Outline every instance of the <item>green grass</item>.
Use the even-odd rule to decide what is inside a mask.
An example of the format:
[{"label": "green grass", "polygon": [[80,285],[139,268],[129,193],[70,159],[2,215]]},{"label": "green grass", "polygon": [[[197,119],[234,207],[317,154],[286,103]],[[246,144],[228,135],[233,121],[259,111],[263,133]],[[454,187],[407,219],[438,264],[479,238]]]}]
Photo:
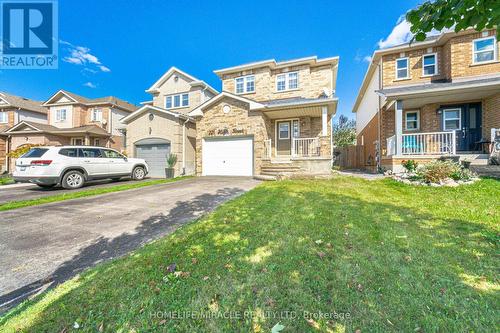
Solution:
[{"label": "green grass", "polygon": [[0,176],[0,186],[5,185],[6,185],[14,183],[13,179],[7,176]]},{"label": "green grass", "polygon": [[148,186],[173,182],[184,179],[191,178],[191,176],[185,176],[169,179],[157,179],[140,182],[130,182],[123,184],[113,186],[96,188],[90,188],[86,190],[71,192],[71,191],[33,199],[5,202],[7,203],[0,204],[0,211],[3,211],[32,206],[55,202],[92,196],[114,192],[116,192]]},{"label": "green grass", "polygon": [[[301,180],[264,183],[253,190],[221,206],[213,213],[183,227],[170,236],[149,244],[128,256],[96,267],[42,295],[17,307],[0,319],[0,331],[69,332],[77,322],[80,332],[154,332],[269,332],[278,321],[285,326],[283,332],[352,332],[359,329],[363,332],[434,332],[497,331],[500,324],[500,291],[498,251],[500,183],[489,178],[472,185],[450,188],[412,187],[388,179],[372,181],[348,177],[338,177],[332,180]],[[186,315],[194,311],[199,314],[218,313],[220,317],[185,319],[163,318],[171,311]],[[176,262],[178,271],[187,272],[177,276],[167,272],[168,265]],[[220,318],[221,314],[233,314],[231,319]],[[317,313],[316,317],[304,317],[304,313]]]}]

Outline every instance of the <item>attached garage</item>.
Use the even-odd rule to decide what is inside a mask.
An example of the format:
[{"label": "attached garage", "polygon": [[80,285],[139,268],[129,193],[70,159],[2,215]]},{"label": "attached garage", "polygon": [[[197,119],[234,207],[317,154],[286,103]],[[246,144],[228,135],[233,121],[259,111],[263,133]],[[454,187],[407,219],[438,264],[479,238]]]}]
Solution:
[{"label": "attached garage", "polygon": [[167,157],[170,153],[171,149],[171,145],[169,141],[164,139],[156,138],[149,138],[147,139],[140,140],[135,143],[135,155],[137,158],[141,158],[145,160],[149,167],[149,176],[154,177],[165,178],[165,170],[167,163]]},{"label": "attached garage", "polygon": [[203,139],[202,148],[202,175],[206,176],[210,175],[225,176],[253,176],[253,137],[219,137],[217,138],[207,138]]}]

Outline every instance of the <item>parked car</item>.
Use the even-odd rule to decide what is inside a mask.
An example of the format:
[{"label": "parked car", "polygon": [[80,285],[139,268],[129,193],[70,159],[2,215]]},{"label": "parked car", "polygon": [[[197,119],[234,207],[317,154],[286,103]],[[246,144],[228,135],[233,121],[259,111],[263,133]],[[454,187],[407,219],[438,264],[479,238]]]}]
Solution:
[{"label": "parked car", "polygon": [[30,182],[36,184],[41,187],[49,188],[59,184],[64,188],[69,189],[76,189],[82,187],[84,183],[90,180],[109,178],[115,180],[128,176],[135,180],[141,180],[148,174],[148,166],[144,159],[129,158],[112,149],[100,147],[88,146],[48,146],[46,147],[35,147],[16,160],[16,166],[13,176],[14,180],[18,182]]}]

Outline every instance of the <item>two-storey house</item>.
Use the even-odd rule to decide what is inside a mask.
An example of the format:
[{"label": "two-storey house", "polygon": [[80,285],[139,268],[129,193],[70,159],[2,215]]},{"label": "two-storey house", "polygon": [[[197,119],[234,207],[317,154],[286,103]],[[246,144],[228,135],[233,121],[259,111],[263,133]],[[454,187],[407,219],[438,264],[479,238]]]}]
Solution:
[{"label": "two-storey house", "polygon": [[462,158],[480,163],[486,161],[486,153],[490,152],[492,132],[500,127],[500,64],[498,52],[499,45],[495,30],[478,31],[469,30],[458,33],[450,32],[428,38],[422,42],[415,42],[375,51],[353,108],[356,115],[358,144],[366,147],[367,152],[377,163],[367,167],[379,167],[401,171],[401,160],[412,159],[424,163],[443,155],[458,155]]},{"label": "two-storey house", "polygon": [[8,151],[12,151],[25,144],[54,145],[93,145],[113,148],[119,150],[123,150],[124,144],[122,130],[123,124],[119,121],[137,109],[136,106],[112,96],[91,99],[63,90],[59,90],[40,106],[47,110],[47,124],[36,123],[30,120],[24,120],[4,132],[9,136],[10,143]]},{"label": "two-storey house", "polygon": [[0,92],[0,174],[7,170],[7,158],[6,154],[8,149],[9,141],[9,135],[5,133],[8,129],[22,121],[28,121],[36,123],[47,124],[47,109],[41,106],[42,102],[36,101],[26,98],[9,94],[4,92]]},{"label": "two-storey house", "polygon": [[338,57],[320,59],[314,57],[278,62],[274,60],[267,60],[214,71],[222,81],[223,92],[191,111],[189,115],[196,118],[196,159],[198,175],[215,175],[252,176],[265,175],[276,176],[277,174],[297,172],[315,174],[329,173],[331,168],[332,147],[331,136],[331,120],[336,111],[338,100],[335,95],[338,61]]},{"label": "two-storey house", "polygon": [[164,177],[167,164],[167,156],[174,153],[177,157],[177,162],[174,168],[175,176],[186,174],[195,174],[195,155],[196,125],[194,120],[188,113],[217,94],[216,90],[206,83],[179,69],[172,67],[163,74],[146,92],[152,95],[152,101],[144,102],[142,107],[122,120],[126,127],[127,154],[131,156],[145,159],[149,167],[149,175],[155,177]]}]

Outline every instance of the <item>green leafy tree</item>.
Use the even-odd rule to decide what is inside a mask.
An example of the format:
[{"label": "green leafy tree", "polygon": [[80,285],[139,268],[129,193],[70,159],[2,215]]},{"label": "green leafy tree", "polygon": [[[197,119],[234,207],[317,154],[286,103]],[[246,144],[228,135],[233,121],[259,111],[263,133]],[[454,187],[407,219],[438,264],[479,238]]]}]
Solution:
[{"label": "green leafy tree", "polygon": [[333,125],[333,144],[337,147],[344,147],[350,145],[355,144],[356,138],[356,130],[355,126],[356,126],[355,120],[352,120],[342,114],[338,119]]},{"label": "green leafy tree", "polygon": [[[479,32],[485,29],[494,29],[500,21],[500,0],[436,0],[434,1],[427,1],[407,13],[406,18],[411,26],[410,30],[414,34],[417,41],[422,41],[426,38],[426,34],[434,29],[441,32],[445,28],[449,29],[454,27],[455,33],[472,27]],[[500,32],[497,28],[497,37],[500,38]]]}]

